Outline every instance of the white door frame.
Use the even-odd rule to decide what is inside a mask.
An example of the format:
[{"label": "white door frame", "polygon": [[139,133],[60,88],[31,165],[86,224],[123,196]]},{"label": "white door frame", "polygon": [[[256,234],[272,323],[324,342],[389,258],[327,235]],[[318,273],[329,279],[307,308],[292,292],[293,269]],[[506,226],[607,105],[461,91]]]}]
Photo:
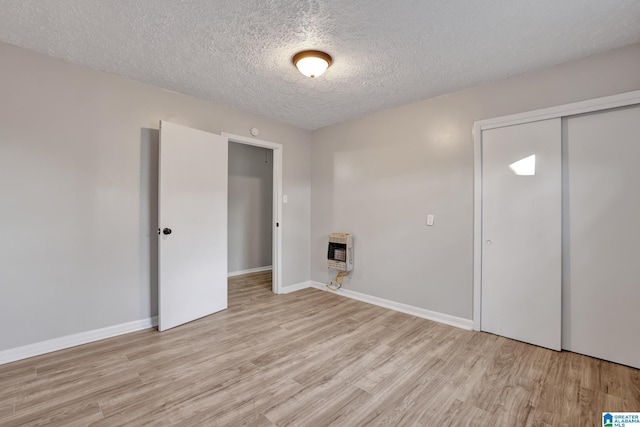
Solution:
[{"label": "white door frame", "polygon": [[222,132],[221,135],[228,138],[229,142],[239,143],[273,150],[273,205],[272,244],[272,291],[276,294],[282,293],[282,198],[282,179],[283,157],[283,146],[280,144],[249,137]]},{"label": "white door frame", "polygon": [[473,305],[473,330],[481,331],[482,267],[482,243],[483,239],[482,232],[482,131],[502,127],[554,118],[558,118],[608,109],[622,107],[640,103],[640,90],[578,102],[536,110],[528,112],[488,119],[474,122],[473,134],[474,138],[474,235],[473,240],[474,268],[473,286],[474,290]]}]

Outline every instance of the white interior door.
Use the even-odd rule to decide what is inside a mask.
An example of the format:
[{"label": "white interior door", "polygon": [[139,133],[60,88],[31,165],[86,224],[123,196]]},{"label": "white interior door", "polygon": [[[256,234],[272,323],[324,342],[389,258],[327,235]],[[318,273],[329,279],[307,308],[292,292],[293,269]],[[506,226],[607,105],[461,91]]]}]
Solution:
[{"label": "white interior door", "polygon": [[482,132],[482,241],[481,330],[556,350],[561,349],[561,120],[558,118],[487,130]]},{"label": "white interior door", "polygon": [[640,164],[640,105],[566,118],[566,148],[568,155],[565,187],[568,189],[564,233],[566,247],[563,304],[563,348],[572,351],[640,368],[640,343],[638,331],[638,319],[640,296],[640,260],[639,256],[640,230],[637,217],[640,210]]},{"label": "white interior door", "polygon": [[159,206],[159,330],[163,331],[227,308],[227,198],[228,140],[224,137],[164,121],[160,123]]}]

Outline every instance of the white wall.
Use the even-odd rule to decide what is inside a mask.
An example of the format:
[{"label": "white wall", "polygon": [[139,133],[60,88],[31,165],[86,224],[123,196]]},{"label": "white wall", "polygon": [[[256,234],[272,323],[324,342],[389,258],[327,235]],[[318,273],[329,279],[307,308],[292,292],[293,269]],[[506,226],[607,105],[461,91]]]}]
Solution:
[{"label": "white wall", "polygon": [[[158,121],[162,119],[216,133],[225,132],[246,136],[253,125],[260,129],[261,138],[284,145],[283,191],[290,201],[283,206],[283,286],[309,281],[327,281],[330,277],[326,267],[326,234],[335,230],[355,233],[355,270],[344,286],[360,292],[471,320],[472,310],[473,121],[633,90],[640,88],[640,44],[488,85],[386,111],[312,132],[69,63],[0,43],[0,214],[5,227],[0,246],[0,351],[61,336],[146,318],[156,313],[157,154]],[[424,227],[427,212],[436,214],[435,227]]]},{"label": "white wall", "polygon": [[235,272],[272,265],[273,167],[273,150],[232,142],[229,145],[228,216],[228,272]]},{"label": "white wall", "polygon": [[[311,272],[312,280],[326,282],[334,276],[326,268],[326,236],[330,231],[354,233],[355,270],[345,282],[346,289],[438,312],[468,319],[472,318],[473,163],[473,121],[640,89],[640,43],[630,46],[514,78],[405,106],[318,130],[312,134],[312,163]],[[435,227],[425,227],[427,213],[435,214]]]},{"label": "white wall", "polygon": [[284,145],[283,190],[290,202],[283,207],[283,286],[309,281],[310,173],[310,132],[254,115],[244,113],[186,96],[65,62],[5,44],[0,44],[0,214],[4,227],[0,248],[0,351],[63,336],[147,318],[156,314],[157,296],[156,266],[158,121],[167,120],[214,133],[226,132],[248,136],[251,126],[259,127],[263,139]]}]

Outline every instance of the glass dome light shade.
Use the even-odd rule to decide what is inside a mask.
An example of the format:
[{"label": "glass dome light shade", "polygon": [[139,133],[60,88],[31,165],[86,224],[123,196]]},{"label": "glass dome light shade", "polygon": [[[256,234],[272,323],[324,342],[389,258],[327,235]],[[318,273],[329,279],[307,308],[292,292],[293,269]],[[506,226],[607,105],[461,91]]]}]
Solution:
[{"label": "glass dome light shade", "polygon": [[318,51],[304,51],[296,54],[292,60],[294,64],[303,75],[312,78],[322,75],[331,64],[332,60],[328,54]]}]

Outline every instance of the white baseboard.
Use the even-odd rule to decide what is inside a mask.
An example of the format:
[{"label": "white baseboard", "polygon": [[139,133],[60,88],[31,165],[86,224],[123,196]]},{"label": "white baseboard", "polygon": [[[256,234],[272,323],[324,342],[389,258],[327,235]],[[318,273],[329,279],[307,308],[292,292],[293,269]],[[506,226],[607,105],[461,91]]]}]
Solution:
[{"label": "white baseboard", "polygon": [[232,277],[247,274],[260,272],[272,270],[272,266],[270,265],[268,266],[260,267],[232,272],[228,272],[228,277]]},{"label": "white baseboard", "polygon": [[473,320],[461,318],[397,302],[345,289],[340,289],[337,291],[330,291],[325,284],[319,282],[311,281],[311,286],[318,289],[357,300],[411,315],[456,327],[467,330],[473,330]]},{"label": "white baseboard", "polygon": [[[157,317],[154,317],[99,329],[66,336],[7,350],[0,351],[0,365],[68,348],[157,326]],[[281,293],[286,294],[310,287],[386,308],[467,330],[473,330],[473,321],[396,302],[345,289],[341,289],[335,292],[329,291],[324,283],[308,281],[283,287]],[[271,268],[264,267],[261,272]]]},{"label": "white baseboard", "polygon": [[302,282],[297,284],[285,286],[283,286],[280,292],[280,294],[286,294],[312,287],[312,283],[309,281],[305,281],[307,282]]},{"label": "white baseboard", "polygon": [[98,329],[79,333],[6,350],[0,352],[0,365],[56,351],[108,338],[157,326],[157,316],[154,317]]}]

